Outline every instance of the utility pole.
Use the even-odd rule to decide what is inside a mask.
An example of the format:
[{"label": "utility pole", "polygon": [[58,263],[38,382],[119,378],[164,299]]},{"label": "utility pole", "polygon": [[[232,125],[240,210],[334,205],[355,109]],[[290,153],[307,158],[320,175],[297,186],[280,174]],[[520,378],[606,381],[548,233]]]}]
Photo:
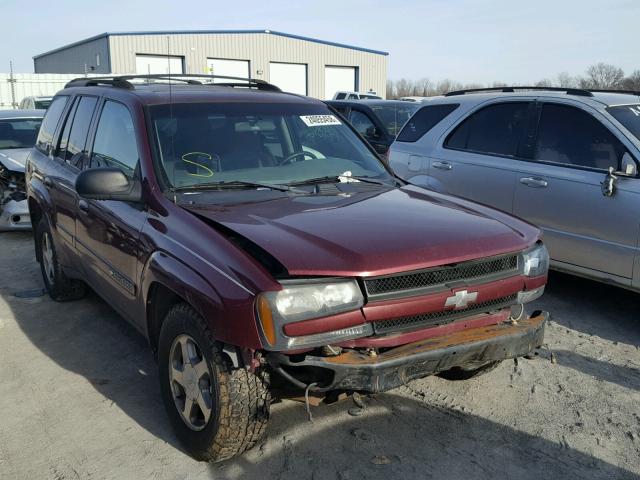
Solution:
[{"label": "utility pole", "polygon": [[13,109],[16,109],[17,105],[16,99],[15,96],[15,84],[17,80],[14,78],[13,73],[13,65],[11,60],[10,63],[10,70],[9,79],[7,80],[10,84],[11,98],[11,104]]}]

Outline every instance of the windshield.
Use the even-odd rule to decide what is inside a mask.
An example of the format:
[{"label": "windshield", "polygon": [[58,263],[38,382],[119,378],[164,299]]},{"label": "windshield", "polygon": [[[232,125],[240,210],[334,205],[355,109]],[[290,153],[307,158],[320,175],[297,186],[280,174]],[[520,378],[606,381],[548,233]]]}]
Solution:
[{"label": "windshield", "polygon": [[47,109],[51,103],[53,99],[41,99],[39,100],[35,100],[34,105],[36,109]]},{"label": "windshield", "polygon": [[0,149],[25,148],[29,148],[34,146],[42,120],[41,118],[23,118],[21,119],[8,119],[0,120]]},{"label": "windshield", "polygon": [[322,177],[353,176],[369,177],[384,181],[392,179],[379,160],[355,134],[324,106],[309,105],[243,103],[212,103],[208,104],[175,104],[150,107],[151,120],[158,147],[161,166],[171,187],[181,188],[221,182],[250,182],[268,184],[289,184]]},{"label": "windshield", "polygon": [[404,125],[411,117],[419,107],[419,104],[394,104],[390,105],[372,105],[371,107],[383,124],[389,134],[396,136]]},{"label": "windshield", "polygon": [[640,105],[627,105],[623,106],[607,107],[607,111],[626,128],[638,139],[640,140]]}]

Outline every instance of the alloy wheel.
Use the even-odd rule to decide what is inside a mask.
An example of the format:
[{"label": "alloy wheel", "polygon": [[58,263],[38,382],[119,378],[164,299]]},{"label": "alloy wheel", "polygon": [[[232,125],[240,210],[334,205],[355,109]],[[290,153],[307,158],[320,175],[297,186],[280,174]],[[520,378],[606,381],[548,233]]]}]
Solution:
[{"label": "alloy wheel", "polygon": [[189,428],[196,431],[204,429],[211,418],[213,403],[211,375],[208,364],[199,346],[191,336],[183,334],[175,338],[171,348],[169,360],[169,379],[175,405],[182,419]]},{"label": "alloy wheel", "polygon": [[54,257],[53,248],[50,236],[48,232],[44,232],[42,236],[42,245],[41,250],[43,266],[44,271],[48,281],[49,285],[54,285],[55,276],[54,265]]}]

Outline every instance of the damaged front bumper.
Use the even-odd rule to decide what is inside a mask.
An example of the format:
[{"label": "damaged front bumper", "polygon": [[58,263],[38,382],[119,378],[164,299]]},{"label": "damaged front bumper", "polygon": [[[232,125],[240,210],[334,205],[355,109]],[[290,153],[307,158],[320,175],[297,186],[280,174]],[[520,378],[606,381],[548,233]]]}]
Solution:
[{"label": "damaged front bumper", "polygon": [[27,200],[25,199],[18,201],[8,198],[0,205],[0,231],[15,230],[27,230],[31,229],[31,223]]},{"label": "damaged front bumper", "polygon": [[327,384],[320,385],[323,391],[339,389],[373,392],[383,392],[404,384],[411,380],[444,371],[456,367],[475,366],[489,362],[519,357],[529,354],[543,343],[545,325],[549,317],[548,312],[537,312],[534,316],[516,323],[503,323],[458,331],[435,338],[431,338],[400,346],[373,356],[362,350],[345,349],[339,355],[323,357],[307,355],[300,359],[277,353],[270,353],[267,357],[269,364],[276,369],[283,369],[289,374],[295,377],[297,371],[322,369],[332,373],[332,380]]}]

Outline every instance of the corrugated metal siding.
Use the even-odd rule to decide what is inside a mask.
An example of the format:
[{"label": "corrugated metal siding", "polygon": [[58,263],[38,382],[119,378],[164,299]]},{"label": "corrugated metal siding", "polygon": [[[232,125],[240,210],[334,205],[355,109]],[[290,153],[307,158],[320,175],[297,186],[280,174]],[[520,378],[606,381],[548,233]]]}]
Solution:
[{"label": "corrugated metal siding", "polygon": [[264,33],[240,34],[214,34],[198,33],[193,34],[149,35],[119,35],[109,36],[112,73],[123,74],[135,72],[135,54],[174,55],[183,56],[185,61],[185,73],[207,73],[206,58],[225,58],[243,60],[249,60],[252,77],[269,81],[269,62],[283,62],[308,64],[308,91],[310,96],[324,99],[324,65],[358,67],[360,91],[375,90],[379,95],[384,96],[387,76],[387,56],[378,54]]},{"label": "corrugated metal siding", "polygon": [[[107,36],[86,42],[59,51],[44,55],[34,59],[34,69],[35,73],[72,73],[81,74],[85,73],[85,63],[88,73],[110,73],[109,56],[109,45]],[[100,65],[96,66],[96,55],[100,54]],[[94,70],[90,69],[94,66]]]}]

